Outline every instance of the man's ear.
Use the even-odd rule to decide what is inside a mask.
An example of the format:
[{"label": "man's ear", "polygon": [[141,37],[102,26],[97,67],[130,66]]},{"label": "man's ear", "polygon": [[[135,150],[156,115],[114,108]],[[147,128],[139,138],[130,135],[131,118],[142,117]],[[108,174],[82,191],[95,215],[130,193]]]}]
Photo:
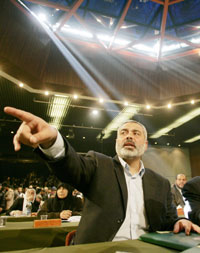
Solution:
[{"label": "man's ear", "polygon": [[145,152],[147,150],[148,146],[148,141],[146,139],[145,146]]}]

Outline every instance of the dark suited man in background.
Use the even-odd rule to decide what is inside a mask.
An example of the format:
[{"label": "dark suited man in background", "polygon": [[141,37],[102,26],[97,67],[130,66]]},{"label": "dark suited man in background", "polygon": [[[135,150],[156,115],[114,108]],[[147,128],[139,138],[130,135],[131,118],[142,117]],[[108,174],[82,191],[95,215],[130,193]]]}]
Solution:
[{"label": "dark suited man in background", "polygon": [[86,198],[82,217],[74,240],[75,244],[118,240],[135,239],[146,231],[167,230],[172,230],[176,233],[182,230],[187,234],[194,230],[200,233],[200,228],[196,225],[185,219],[178,219],[175,206],[172,205],[171,191],[169,181],[151,170],[144,167],[141,157],[147,148],[147,133],[145,127],[140,123],[133,121],[126,122],[118,129],[116,143],[116,151],[117,155],[113,158],[107,156],[93,151],[89,152],[86,156],[82,156],[76,153],[67,140],[63,139],[58,131],[54,128],[50,126],[43,120],[30,113],[10,107],[5,107],[5,112],[18,118],[23,121],[14,138],[14,146],[16,151],[20,150],[22,143],[36,148],[41,147],[37,151],[48,163],[54,171],[58,178],[70,184],[83,193]]},{"label": "dark suited man in background", "polygon": [[172,200],[175,206],[177,207],[181,206],[180,207],[184,208],[185,203],[183,198],[182,191],[182,190],[184,186],[187,181],[187,179],[185,175],[183,174],[179,174],[176,176],[176,180],[175,183],[172,187],[171,189],[172,193]]},{"label": "dark suited man in background", "polygon": [[200,176],[197,176],[188,181],[184,186],[182,191],[184,196],[189,202],[191,209],[191,211],[189,211],[188,215],[191,220],[197,224],[200,225]]}]

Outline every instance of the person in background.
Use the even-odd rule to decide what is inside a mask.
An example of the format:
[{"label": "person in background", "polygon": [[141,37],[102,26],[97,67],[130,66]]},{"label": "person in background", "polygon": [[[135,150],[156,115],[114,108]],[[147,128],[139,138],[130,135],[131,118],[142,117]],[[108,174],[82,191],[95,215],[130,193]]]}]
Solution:
[{"label": "person in background", "polygon": [[2,184],[0,182],[0,214],[4,212],[6,204],[5,196],[3,195],[5,195],[4,192]]},{"label": "person in background", "polygon": [[85,198],[84,208],[82,217],[74,239],[74,244],[135,239],[146,231],[171,230],[175,233],[184,230],[187,235],[193,230],[200,233],[200,227],[188,220],[178,218],[175,206],[172,203],[171,189],[169,181],[160,175],[149,169],[144,167],[141,158],[147,148],[147,132],[145,127],[141,123],[134,121],[126,121],[117,129],[116,150],[117,155],[113,158],[107,156],[93,151],[88,152],[85,156],[76,153],[67,140],[61,136],[59,132],[42,119],[30,113],[10,107],[6,107],[3,111],[23,121],[16,134],[13,141],[15,150],[20,150],[22,143],[37,149],[35,151],[45,160],[52,169],[57,177],[64,182],[69,183],[75,188],[82,192]]},{"label": "person in background", "polygon": [[196,176],[187,182],[184,186],[182,190],[183,191],[183,195],[189,203],[191,209],[188,213],[189,218],[195,223],[199,225],[200,225],[200,176]]},{"label": "person in background", "polygon": [[36,198],[34,199],[39,203],[39,207],[37,211],[37,212],[41,210],[42,206],[44,203],[43,199],[41,195],[42,194],[36,194]]},{"label": "person in background", "polygon": [[56,196],[57,189],[54,185],[51,189],[50,196],[48,197],[53,198]]},{"label": "person in background", "polygon": [[18,197],[20,198],[24,198],[25,193],[24,195],[23,190],[23,189],[20,185],[18,188]]},{"label": "person in background", "polygon": [[49,197],[49,189],[46,185],[44,188],[43,201],[44,199],[44,201],[48,199]]},{"label": "person in background", "polygon": [[5,209],[6,211],[13,205],[14,199],[14,191],[10,185],[6,185],[5,188],[6,190],[5,195],[6,205]]},{"label": "person in background", "polygon": [[46,200],[42,206],[40,211],[38,213],[38,217],[40,217],[40,215],[47,214],[49,219],[50,218],[56,218],[67,219],[71,217],[73,215],[81,215],[82,209],[83,207],[81,199],[73,196],[72,195],[73,188],[69,185],[64,183],[60,183],[57,188],[56,196],[54,198],[50,198]]},{"label": "person in background", "polygon": [[37,212],[39,208],[40,202],[39,202],[35,200],[36,194],[35,189],[31,188],[32,189],[28,188],[25,193],[25,194],[24,198],[17,198],[14,202],[12,206],[6,211],[6,214],[12,216],[30,215],[33,213]]},{"label": "person in background", "polygon": [[72,193],[72,195],[81,199],[83,204],[84,204],[84,198],[83,194],[76,189],[74,189]]},{"label": "person in background", "polygon": [[183,198],[182,191],[182,190],[184,186],[187,181],[187,179],[185,175],[183,174],[179,174],[176,176],[176,180],[175,183],[172,187],[171,189],[172,195],[172,200],[174,204],[177,208],[184,208],[185,202]]}]

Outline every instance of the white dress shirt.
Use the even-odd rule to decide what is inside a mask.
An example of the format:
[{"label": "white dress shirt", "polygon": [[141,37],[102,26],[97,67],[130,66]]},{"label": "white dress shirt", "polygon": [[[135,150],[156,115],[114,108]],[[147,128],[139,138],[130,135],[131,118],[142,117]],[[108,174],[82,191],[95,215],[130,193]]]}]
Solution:
[{"label": "white dress shirt", "polygon": [[147,225],[144,204],[144,200],[142,182],[142,175],[143,177],[145,171],[144,166],[141,160],[141,164],[140,169],[138,173],[134,175],[132,175],[130,171],[129,166],[124,160],[119,157],[119,159],[124,169],[125,176],[127,187],[128,193],[128,197],[126,213],[125,219],[123,223],[113,240],[114,241],[133,239],[138,239],[141,235],[145,233],[145,229],[147,228]]}]

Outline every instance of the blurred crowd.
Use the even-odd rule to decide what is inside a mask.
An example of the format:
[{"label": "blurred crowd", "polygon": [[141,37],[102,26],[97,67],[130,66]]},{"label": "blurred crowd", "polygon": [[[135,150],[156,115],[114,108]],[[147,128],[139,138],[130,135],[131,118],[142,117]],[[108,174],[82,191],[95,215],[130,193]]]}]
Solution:
[{"label": "blurred crowd", "polygon": [[[39,177],[32,171],[26,178],[22,178],[8,177],[4,178],[2,182],[0,182],[0,214],[4,214],[13,216],[26,215],[30,213],[41,214],[47,213],[50,217],[56,216],[57,218],[68,217],[68,218],[72,215],[80,215],[82,210],[83,204],[83,196],[80,192],[73,188],[69,185],[60,183],[55,176],[51,175],[47,178]],[[63,216],[62,211],[68,211],[68,216]],[[50,214],[52,212],[57,214]]]}]

